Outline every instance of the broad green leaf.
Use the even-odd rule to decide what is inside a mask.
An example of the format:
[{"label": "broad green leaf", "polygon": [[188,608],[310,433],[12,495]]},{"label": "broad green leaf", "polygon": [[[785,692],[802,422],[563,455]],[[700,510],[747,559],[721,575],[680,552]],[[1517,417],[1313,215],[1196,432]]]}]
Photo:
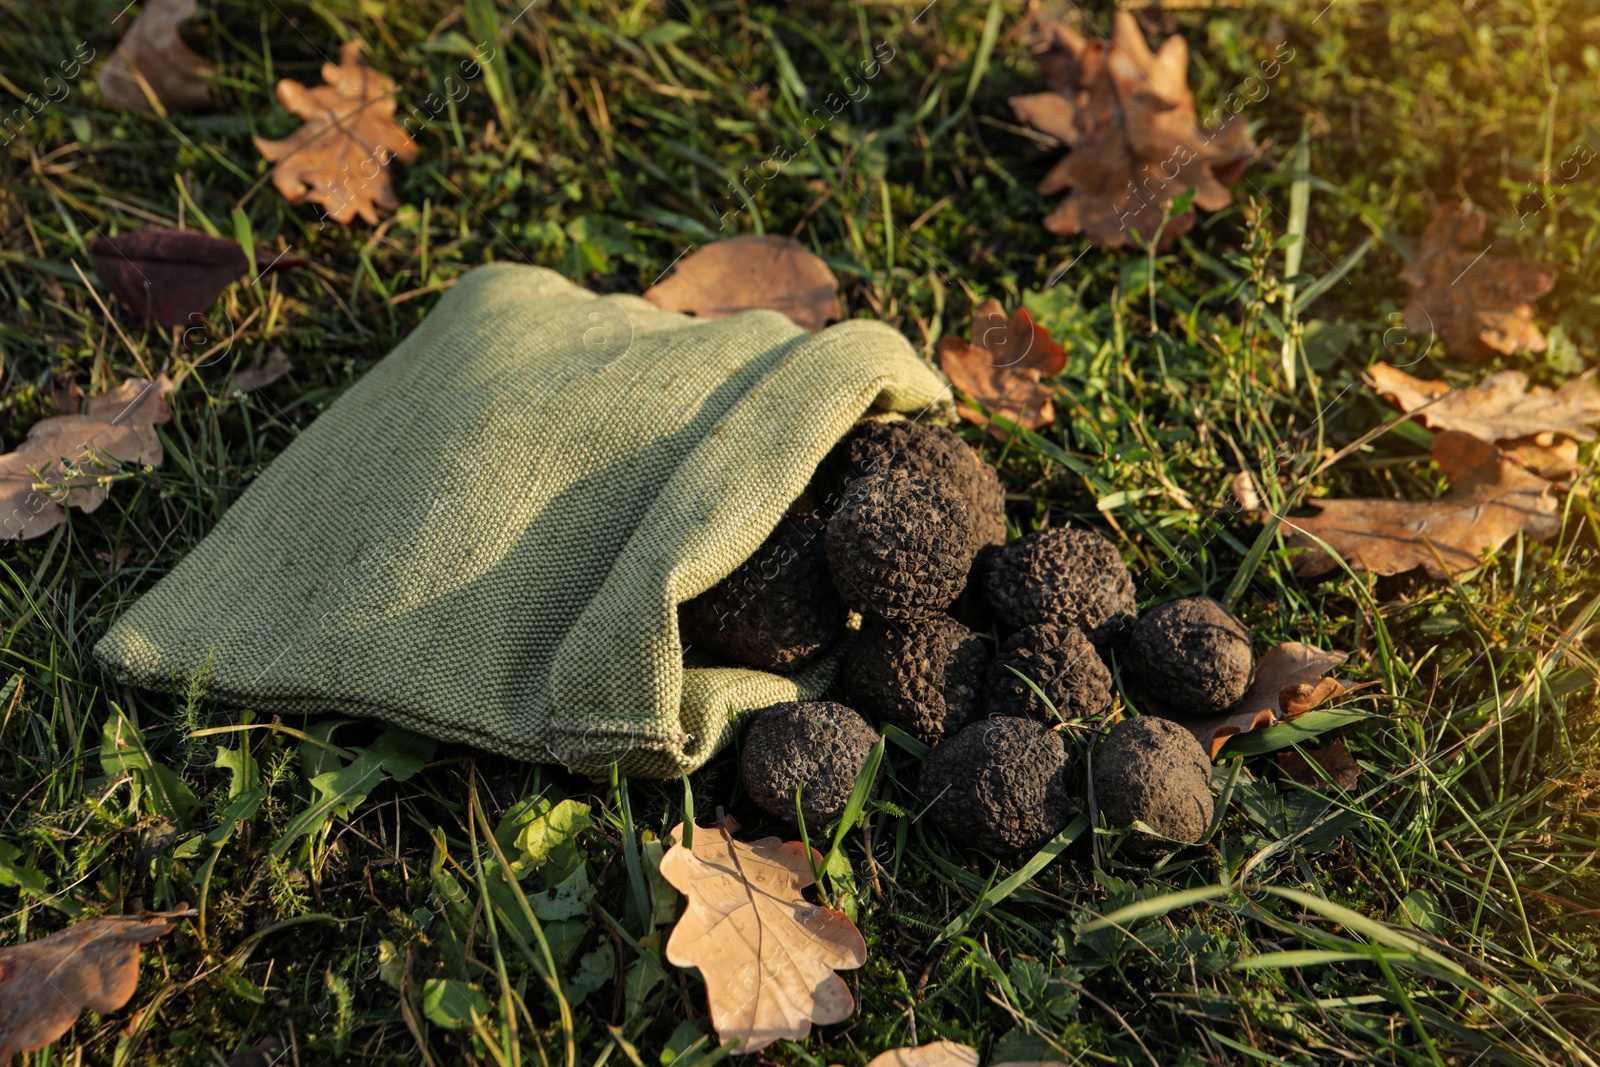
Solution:
[{"label": "broad green leaf", "polygon": [[176,772],[152,759],[141,733],[116,704],[112,704],[112,710],[102,731],[100,757],[102,769],[108,777],[131,776],[136,786],[136,794],[148,800],[151,813],[176,825],[186,826],[188,813],[201,804],[188,785]]},{"label": "broad green leaf", "polygon": [[0,841],[0,885],[27,891],[39,896],[45,895],[48,887],[49,879],[43,872],[17,863],[22,851],[17,847],[5,841]]},{"label": "broad green leaf", "polygon": [[483,1018],[488,1015],[490,1008],[489,1002],[473,985],[458,980],[433,978],[424,983],[422,1006],[424,1013],[431,1022],[443,1028],[453,1030],[471,1026],[473,1011]]},{"label": "broad green leaf", "polygon": [[588,907],[595,894],[595,890],[590,881],[587,864],[580,864],[567,878],[543,891],[528,894],[529,903],[537,918],[545,922],[569,919],[587,914]]},{"label": "broad green leaf", "polygon": [[231,801],[261,785],[259,769],[255,760],[249,751],[248,744],[242,742],[238,748],[230,749],[218,746],[214,766],[229,772],[230,780],[228,796]]}]

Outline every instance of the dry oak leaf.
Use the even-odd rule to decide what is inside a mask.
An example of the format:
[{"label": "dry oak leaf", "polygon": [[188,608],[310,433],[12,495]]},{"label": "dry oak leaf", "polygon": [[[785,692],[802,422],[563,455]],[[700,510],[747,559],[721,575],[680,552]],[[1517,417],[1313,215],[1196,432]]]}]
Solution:
[{"label": "dry oak leaf", "polygon": [[666,310],[692,313],[702,318],[721,318],[751,310],[773,310],[782,313],[806,331],[815,333],[842,317],[837,277],[823,260],[793,238],[774,235],[745,235],[705,245],[678,262],[669,278],[645,290],[643,298]]},{"label": "dry oak leaf", "polygon": [[391,120],[398,106],[393,93],[396,82],[367,66],[361,58],[362,42],[356,38],[342,44],[340,64],[324,63],[321,73],[327,85],[310,88],[290,78],[279,81],[275,95],[286,110],[307,120],[304,126],[281,142],[253,138],[260,153],[273,164],[273,184],[292,205],[307,201],[322,204],[329,219],[347,224],[358,215],[371,225],[378,221],[377,209],[393,210],[400,205],[393,191],[387,167],[391,161],[409,162],[415,159],[419,149],[405,129]]},{"label": "dry oak leaf", "polygon": [[97,84],[107,100],[118,107],[155,112],[141,78],[163,110],[192,112],[211,104],[211,78],[216,68],[182,41],[178,28],[196,12],[196,0],[147,0],[97,77]]},{"label": "dry oak leaf", "polygon": [[738,823],[724,817],[725,829],[695,827],[692,848],[682,847],[682,824],[671,832],[672,847],[661,860],[660,875],[688,898],[688,907],[675,926],[666,948],[666,959],[676,966],[698,968],[706,986],[712,1021],[721,1041],[740,1039],[739,1054],[753,1053],[779,1040],[804,1040],[814,1024],[830,1024],[849,1018],[855,1007],[849,987],[834,971],[864,966],[867,948],[859,931],[843,913],[806,902],[801,891],[815,882],[811,865],[821,866],[822,856],[799,842],[781,842],[776,836],[748,843],[732,839]]},{"label": "dry oak leaf", "polygon": [[[999,301],[990,298],[976,307],[970,326],[970,342],[947,336],[939,341],[940,368],[961,393],[990,412],[1031,430],[1050,425],[1055,417],[1051,388],[1043,381],[1065,369],[1067,351],[1036,324],[1028,310],[1019,307],[1008,320]],[[980,425],[990,424],[991,418],[964,403],[957,408],[961,417]],[[1003,440],[1008,435],[1002,427],[990,425],[990,433]]]},{"label": "dry oak leaf", "polygon": [[[1359,779],[1360,769],[1342,739],[1336,739],[1329,745],[1307,751],[1310,760],[1291,748],[1277,753],[1278,766],[1288,777],[1306,787],[1321,791],[1331,791],[1333,785],[1346,792],[1353,790]],[[1312,765],[1313,761],[1332,781],[1332,785]]]},{"label": "dry oak leaf", "polygon": [[1486,248],[1477,247],[1483,236],[1487,219],[1468,202],[1440,205],[1423,234],[1418,255],[1400,274],[1411,288],[1403,314],[1407,329],[1415,334],[1436,333],[1452,357],[1472,362],[1521,351],[1544,352],[1548,342],[1533,322],[1533,301],[1551,290],[1557,274],[1552,266],[1529,258],[1486,255]]},{"label": "dry oak leaf", "polygon": [[43,1047],[67,1032],[84,1009],[103,1015],[123,1008],[138,985],[139,949],[172,931],[176,919],[196,914],[186,907],[175,911],[90,918],[42,939],[0,949],[0,1065],[10,1065],[13,1056]]},{"label": "dry oak leaf", "polygon": [[1146,241],[1160,228],[1163,248],[1194,225],[1193,209],[1162,223],[1176,195],[1193,188],[1195,206],[1213,212],[1232,203],[1226,184],[1237,180],[1260,152],[1237,115],[1224,120],[1209,136],[1197,127],[1198,116],[1187,82],[1188,50],[1183,38],[1173,35],[1152,53],[1132,13],[1118,12],[1110,41],[1088,40],[1061,21],[1040,24],[1031,48],[1053,91],[1013,97],[1010,102],[1017,119],[1061,141],[1072,150],[1041,179],[1037,191],[1046,196],[1070,189],[1070,195],[1044,220],[1047,231],[1063,235],[1084,232],[1096,246],[1122,247],[1135,235]]},{"label": "dry oak leaf", "polygon": [[1180,723],[1190,729],[1213,759],[1230,738],[1238,734],[1288,721],[1345,692],[1345,686],[1327,673],[1349,659],[1345,652],[1328,651],[1298,642],[1284,642],[1271,649],[1257,661],[1255,679],[1242,701],[1225,714],[1206,718],[1184,718]]},{"label": "dry oak leaf", "polygon": [[[195,232],[148,225],[113,237],[99,235],[89,244],[97,277],[132,311],[160,326],[190,326],[196,324],[227,286],[249,272],[250,264],[241,245],[236,241]],[[306,259],[260,248],[257,253],[257,267],[262,271],[282,271],[306,265]]]},{"label": "dry oak leaf", "polygon": [[1600,389],[1591,372],[1571,380],[1554,391],[1544,387],[1528,388],[1528,376],[1520,371],[1502,371],[1489,375],[1479,384],[1460,389],[1440,380],[1421,380],[1382,362],[1374,364],[1368,372],[1377,391],[1404,413],[1417,412],[1420,420],[1431,429],[1460,431],[1487,441],[1528,440],[1548,445],[1553,434],[1562,434],[1576,441],[1594,441],[1598,435],[1591,425],[1600,421]]},{"label": "dry oak leaf", "polygon": [[36,422],[16,451],[0,455],[0,540],[33,538],[50,531],[65,521],[67,505],[92,513],[105,499],[107,490],[101,476],[112,473],[123,463],[157,466],[163,460],[163,448],[154,426],[169,420],[172,413],[165,399],[173,384],[164,374],[153,381],[131,378],[116,389],[91,398],[85,413],[54,416]]},{"label": "dry oak leaf", "polygon": [[[944,1039],[916,1047],[907,1047],[890,1050],[879,1054],[869,1061],[867,1067],[977,1067],[980,1058],[976,1049]],[[991,1064],[991,1067],[1062,1067],[1060,1063],[1032,1061],[1008,1061],[1000,1064]]]},{"label": "dry oak leaf", "polygon": [[940,1040],[919,1046],[893,1049],[877,1055],[870,1060],[867,1067],[978,1067],[980,1057],[977,1051],[971,1047],[947,1040]]},{"label": "dry oak leaf", "polygon": [[1539,541],[1559,533],[1560,519],[1549,481],[1508,460],[1494,445],[1459,431],[1445,430],[1435,435],[1433,459],[1452,481],[1451,491],[1437,500],[1321,499],[1314,502],[1321,512],[1311,516],[1282,518],[1288,546],[1307,549],[1294,560],[1294,573],[1303,576],[1320,575],[1338,566],[1334,558],[1311,538],[1322,539],[1354,569],[1390,576],[1422,566],[1431,577],[1440,578],[1475,568],[1485,550],[1497,548],[1520,531]]}]

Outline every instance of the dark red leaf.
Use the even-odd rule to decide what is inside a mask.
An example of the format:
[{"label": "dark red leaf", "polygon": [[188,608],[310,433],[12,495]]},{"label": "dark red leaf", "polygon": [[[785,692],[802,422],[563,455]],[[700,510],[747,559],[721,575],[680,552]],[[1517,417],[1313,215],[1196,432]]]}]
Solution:
[{"label": "dark red leaf", "polygon": [[98,237],[90,244],[97,276],[130,310],[161,326],[186,326],[195,324],[228,285],[248,271],[249,261],[236,241],[193,232],[151,226],[114,237]]}]

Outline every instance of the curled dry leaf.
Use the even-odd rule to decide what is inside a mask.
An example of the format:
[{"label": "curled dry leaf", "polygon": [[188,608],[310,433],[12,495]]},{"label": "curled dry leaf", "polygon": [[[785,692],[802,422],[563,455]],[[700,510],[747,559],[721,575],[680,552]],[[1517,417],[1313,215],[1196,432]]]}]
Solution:
[{"label": "curled dry leaf", "polygon": [[[1554,391],[1544,387],[1528,388],[1528,375],[1515,370],[1491,374],[1478,384],[1460,389],[1438,380],[1421,380],[1380,361],[1368,370],[1375,389],[1404,413],[1417,412],[1417,417],[1431,429],[1462,431],[1482,440],[1502,442],[1501,449],[1512,459],[1548,477],[1557,477],[1577,469],[1577,442],[1597,439],[1593,424],[1600,421],[1600,390],[1591,373],[1574,379]],[[1556,434],[1569,439],[1557,441]]]},{"label": "curled dry leaf", "polygon": [[660,875],[688,898],[688,908],[673,929],[665,956],[674,966],[698,968],[706,985],[712,1021],[721,1041],[740,1039],[739,1053],[755,1052],[779,1040],[803,1040],[813,1025],[843,1021],[855,1011],[850,988],[834,971],[861,967],[867,960],[864,939],[845,914],[806,902],[801,891],[815,882],[811,864],[821,865],[823,857],[798,842],[783,842],[774,837],[747,843],[732,839],[738,823],[727,817],[725,829],[695,827],[692,848],[682,847],[682,824],[671,832],[672,847],[661,860]]},{"label": "curled dry leaf", "polygon": [[105,500],[107,489],[100,476],[114,472],[122,463],[157,465],[164,459],[162,445],[154,427],[172,417],[164,396],[173,389],[171,381],[163,374],[154,381],[129,379],[116,389],[89,399],[86,413],[55,416],[37,421],[17,450],[0,456],[0,540],[32,538],[52,530],[66,520],[66,505],[91,513]]},{"label": "curled dry leaf", "polygon": [[[131,311],[161,326],[194,326],[227,286],[251,269],[242,246],[236,241],[195,232],[148,226],[115,237],[97,236],[90,244],[96,275]],[[281,271],[306,265],[305,259],[263,249],[257,253],[258,269]]]},{"label": "curled dry leaf", "polygon": [[[1051,389],[1043,380],[1060,373],[1065,367],[1067,351],[1036,324],[1027,310],[1019,307],[1008,320],[999,301],[990,298],[975,308],[968,342],[952,336],[939,340],[940,365],[958,391],[989,411],[1030,430],[1050,425],[1055,416]],[[961,416],[980,425],[990,423],[989,417],[964,403],[957,408]],[[1006,432],[1000,427],[991,426],[991,433],[1004,440]]]},{"label": "curled dry leaf", "polygon": [[358,38],[343,43],[340,64],[324,63],[321,73],[327,85],[310,88],[292,79],[280,80],[275,93],[286,110],[305,119],[307,123],[287,139],[276,141],[254,138],[257,149],[273,164],[273,184],[292,205],[307,201],[321,204],[332,221],[349,224],[357,215],[375,225],[378,209],[393,210],[398,207],[387,168],[391,161],[411,162],[419,149],[405,129],[391,120],[397,108],[393,80],[369,68],[361,58],[362,44]]},{"label": "curled dry leaf", "polygon": [[63,1035],[85,1009],[103,1015],[123,1008],[138,985],[139,949],[172,931],[176,919],[196,914],[187,907],[176,911],[90,918],[42,939],[0,949],[0,1064],[11,1064],[13,1056],[42,1047]]},{"label": "curled dry leaf", "polygon": [[[1334,785],[1347,793],[1355,788],[1359,779],[1360,769],[1342,739],[1337,739],[1326,746],[1308,751],[1309,759],[1292,749],[1281,751],[1276,755],[1280,768],[1288,777],[1302,785],[1316,790],[1331,791]],[[1324,772],[1331,783],[1311,765],[1313,761]]]},{"label": "curled dry leaf", "polygon": [[1345,692],[1345,686],[1327,673],[1349,659],[1345,652],[1328,651],[1298,642],[1283,642],[1258,659],[1255,680],[1243,699],[1228,713],[1214,717],[1182,720],[1213,758],[1233,735],[1289,721]]},{"label": "curled dry leaf", "polygon": [[668,278],[644,291],[643,297],[665,310],[687,312],[706,318],[724,318],[747,310],[776,310],[814,334],[842,316],[837,279],[826,263],[794,238],[771,235],[744,235],[704,246],[679,261]]},{"label": "curled dry leaf", "polygon": [[[1213,212],[1232,202],[1227,183],[1236,181],[1260,152],[1237,115],[1202,131],[1187,79],[1188,49],[1182,37],[1172,36],[1152,53],[1132,13],[1119,12],[1110,41],[1086,39],[1065,23],[1048,19],[1037,27],[1032,50],[1053,91],[1014,97],[1010,102],[1019,120],[1061,141],[1072,150],[1038,184],[1043,196],[1070,190],[1068,197],[1045,220],[1045,228],[1056,234],[1085,233],[1097,246],[1127,246],[1135,233],[1144,241],[1155,235],[1175,197],[1192,187],[1196,206]],[[1163,247],[1194,224],[1193,210],[1187,210],[1168,221],[1161,231]]]},{"label": "curled dry leaf", "polygon": [[132,110],[154,111],[140,79],[146,84],[162,108],[169,111],[193,111],[211,104],[210,80],[216,69],[182,40],[178,29],[196,12],[196,0],[147,0],[97,77],[97,84],[109,103]]},{"label": "curled dry leaf", "polygon": [[1544,352],[1548,342],[1534,324],[1532,302],[1552,289],[1556,275],[1554,268],[1534,259],[1484,254],[1485,217],[1467,202],[1442,205],[1437,209],[1422,237],[1418,256],[1400,275],[1411,287],[1404,313],[1407,328],[1414,334],[1437,334],[1452,357],[1477,362],[1521,350]]},{"label": "curled dry leaf", "polygon": [[238,370],[230,377],[227,388],[228,392],[250,393],[270,385],[289,373],[292,368],[291,360],[281,346],[273,346],[267,353],[258,351],[248,366]]},{"label": "curled dry leaf", "polygon": [[1325,542],[1354,569],[1390,576],[1422,566],[1435,579],[1478,567],[1483,551],[1497,548],[1520,531],[1539,541],[1557,534],[1560,528],[1559,511],[1548,481],[1505,458],[1494,445],[1459,431],[1447,430],[1435,435],[1433,459],[1452,481],[1451,491],[1435,501],[1317,499],[1318,515],[1282,518],[1288,546],[1306,548],[1294,561],[1294,573],[1310,577],[1335,569],[1337,561],[1312,538]]}]

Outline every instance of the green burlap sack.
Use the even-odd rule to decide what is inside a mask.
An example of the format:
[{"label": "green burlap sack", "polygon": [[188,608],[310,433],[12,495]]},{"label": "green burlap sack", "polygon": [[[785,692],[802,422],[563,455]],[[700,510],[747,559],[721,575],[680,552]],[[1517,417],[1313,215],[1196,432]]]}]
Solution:
[{"label": "green burlap sack", "polygon": [[861,415],[877,410],[917,413],[948,402],[948,388],[897,333],[883,324],[852,320],[811,336],[775,312],[752,312],[721,320],[696,320],[627,296],[598,297],[543,269],[500,264],[469,272],[412,334],[301,435],[246,491],[199,546],[113,626],[94,653],[123,680],[164,689],[208,669],[211,692],[226,702],[268,711],[361,714],[505,754],[596,773],[617,759],[628,773],[666,777],[699,766],[729,739],[740,711],[819,694],[833,672],[828,659],[793,677],[715,665],[684,667],[675,607],[723,578],[760,546],[831,447]]}]

